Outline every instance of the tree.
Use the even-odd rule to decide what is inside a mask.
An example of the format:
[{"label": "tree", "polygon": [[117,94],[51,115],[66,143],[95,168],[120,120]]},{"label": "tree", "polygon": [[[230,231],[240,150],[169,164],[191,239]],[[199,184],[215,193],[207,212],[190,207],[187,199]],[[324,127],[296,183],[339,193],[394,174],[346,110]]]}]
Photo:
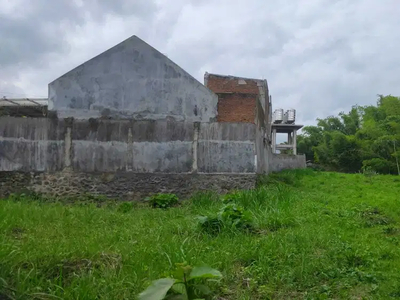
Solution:
[{"label": "tree", "polygon": [[298,138],[298,152],[305,154],[308,160],[312,160],[335,170],[349,172],[356,172],[367,166],[380,173],[393,173],[400,174],[399,162],[400,158],[400,97],[378,95],[377,106],[372,105],[361,107],[356,105],[347,113],[342,112],[337,116],[330,116],[324,119],[317,119],[317,126],[310,126],[304,127],[303,132]]}]

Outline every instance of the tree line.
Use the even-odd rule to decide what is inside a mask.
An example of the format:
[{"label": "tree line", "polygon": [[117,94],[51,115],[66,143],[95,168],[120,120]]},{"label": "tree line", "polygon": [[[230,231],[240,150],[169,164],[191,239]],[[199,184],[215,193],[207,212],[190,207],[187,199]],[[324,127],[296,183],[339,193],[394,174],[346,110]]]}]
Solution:
[{"label": "tree line", "polygon": [[357,172],[368,169],[383,174],[400,174],[399,164],[400,156],[400,97],[388,96],[379,95],[376,105],[363,106],[354,105],[348,113],[341,112],[336,116],[330,116],[324,119],[317,119],[317,126],[305,126],[302,131],[297,140],[298,152],[306,155],[307,160],[320,165],[327,169],[336,171],[347,172]]}]

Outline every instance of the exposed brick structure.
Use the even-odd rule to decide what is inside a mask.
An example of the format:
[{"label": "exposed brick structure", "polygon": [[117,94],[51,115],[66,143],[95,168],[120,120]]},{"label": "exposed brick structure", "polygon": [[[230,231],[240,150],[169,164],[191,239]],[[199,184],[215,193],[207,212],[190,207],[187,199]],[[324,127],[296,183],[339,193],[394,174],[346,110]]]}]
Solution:
[{"label": "exposed brick structure", "polygon": [[238,94],[218,94],[218,113],[217,122],[238,122],[255,123],[255,117],[256,99],[257,95],[251,94]]},{"label": "exposed brick structure", "polygon": [[263,84],[263,80],[236,77],[232,76],[225,76],[206,73],[205,76],[205,85],[211,90],[218,95],[218,115],[217,122],[238,122],[255,123],[256,113],[256,100],[260,93],[259,86]]}]

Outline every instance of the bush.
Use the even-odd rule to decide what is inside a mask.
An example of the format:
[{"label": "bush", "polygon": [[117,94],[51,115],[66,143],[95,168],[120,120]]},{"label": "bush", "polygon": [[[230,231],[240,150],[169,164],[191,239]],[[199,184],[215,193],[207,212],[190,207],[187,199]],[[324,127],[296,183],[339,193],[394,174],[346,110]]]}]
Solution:
[{"label": "bush", "polygon": [[225,205],[223,209],[219,213],[225,225],[226,226],[237,229],[248,229],[252,227],[252,218],[251,214],[242,207],[237,205],[233,203],[228,203],[230,204]]},{"label": "bush", "polygon": [[242,194],[239,192],[232,192],[234,193],[229,193],[223,196],[222,198],[222,202],[225,204],[226,204],[234,202],[240,201],[242,197]]},{"label": "bush", "polygon": [[217,216],[199,216],[198,218],[200,227],[202,230],[210,234],[217,234],[222,231],[224,225],[222,219]]},{"label": "bush", "polygon": [[222,274],[219,271],[206,266],[192,267],[184,263],[182,264],[178,264],[176,270],[172,275],[172,277],[163,278],[155,281],[144,291],[138,297],[139,300],[162,300],[173,299],[192,300],[209,299],[212,293],[212,291],[208,283],[218,281],[222,278]]},{"label": "bush", "polygon": [[236,194],[229,194],[224,196],[222,200],[225,204],[216,216],[202,216],[198,217],[200,228],[206,232],[211,234],[215,234],[220,232],[224,228],[228,229],[239,230],[249,230],[253,228],[253,220],[252,215],[241,206],[234,203],[233,202],[236,197],[240,196]]},{"label": "bush", "polygon": [[149,201],[151,207],[156,208],[161,208],[165,209],[169,207],[171,207],[177,204],[178,202],[178,197],[174,194],[165,194],[159,193],[147,198],[146,197],[146,201]]},{"label": "bush", "polygon": [[362,170],[365,174],[365,170],[372,170],[382,174],[396,174],[397,168],[395,163],[379,158],[374,158],[369,160],[364,160]]},{"label": "bush", "polygon": [[117,210],[118,212],[127,213],[133,210],[134,206],[134,203],[130,202],[125,202],[121,204],[120,204]]}]

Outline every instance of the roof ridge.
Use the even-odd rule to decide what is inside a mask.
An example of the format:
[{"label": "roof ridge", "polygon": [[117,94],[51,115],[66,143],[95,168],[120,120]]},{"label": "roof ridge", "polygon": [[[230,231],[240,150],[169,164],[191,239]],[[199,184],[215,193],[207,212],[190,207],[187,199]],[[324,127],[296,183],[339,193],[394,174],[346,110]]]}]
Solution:
[{"label": "roof ridge", "polygon": [[232,75],[225,75],[213,73],[209,73],[207,72],[206,71],[205,76],[214,76],[228,78],[240,79],[247,80],[262,81],[266,81],[266,79],[259,79],[255,78],[243,77]]}]

